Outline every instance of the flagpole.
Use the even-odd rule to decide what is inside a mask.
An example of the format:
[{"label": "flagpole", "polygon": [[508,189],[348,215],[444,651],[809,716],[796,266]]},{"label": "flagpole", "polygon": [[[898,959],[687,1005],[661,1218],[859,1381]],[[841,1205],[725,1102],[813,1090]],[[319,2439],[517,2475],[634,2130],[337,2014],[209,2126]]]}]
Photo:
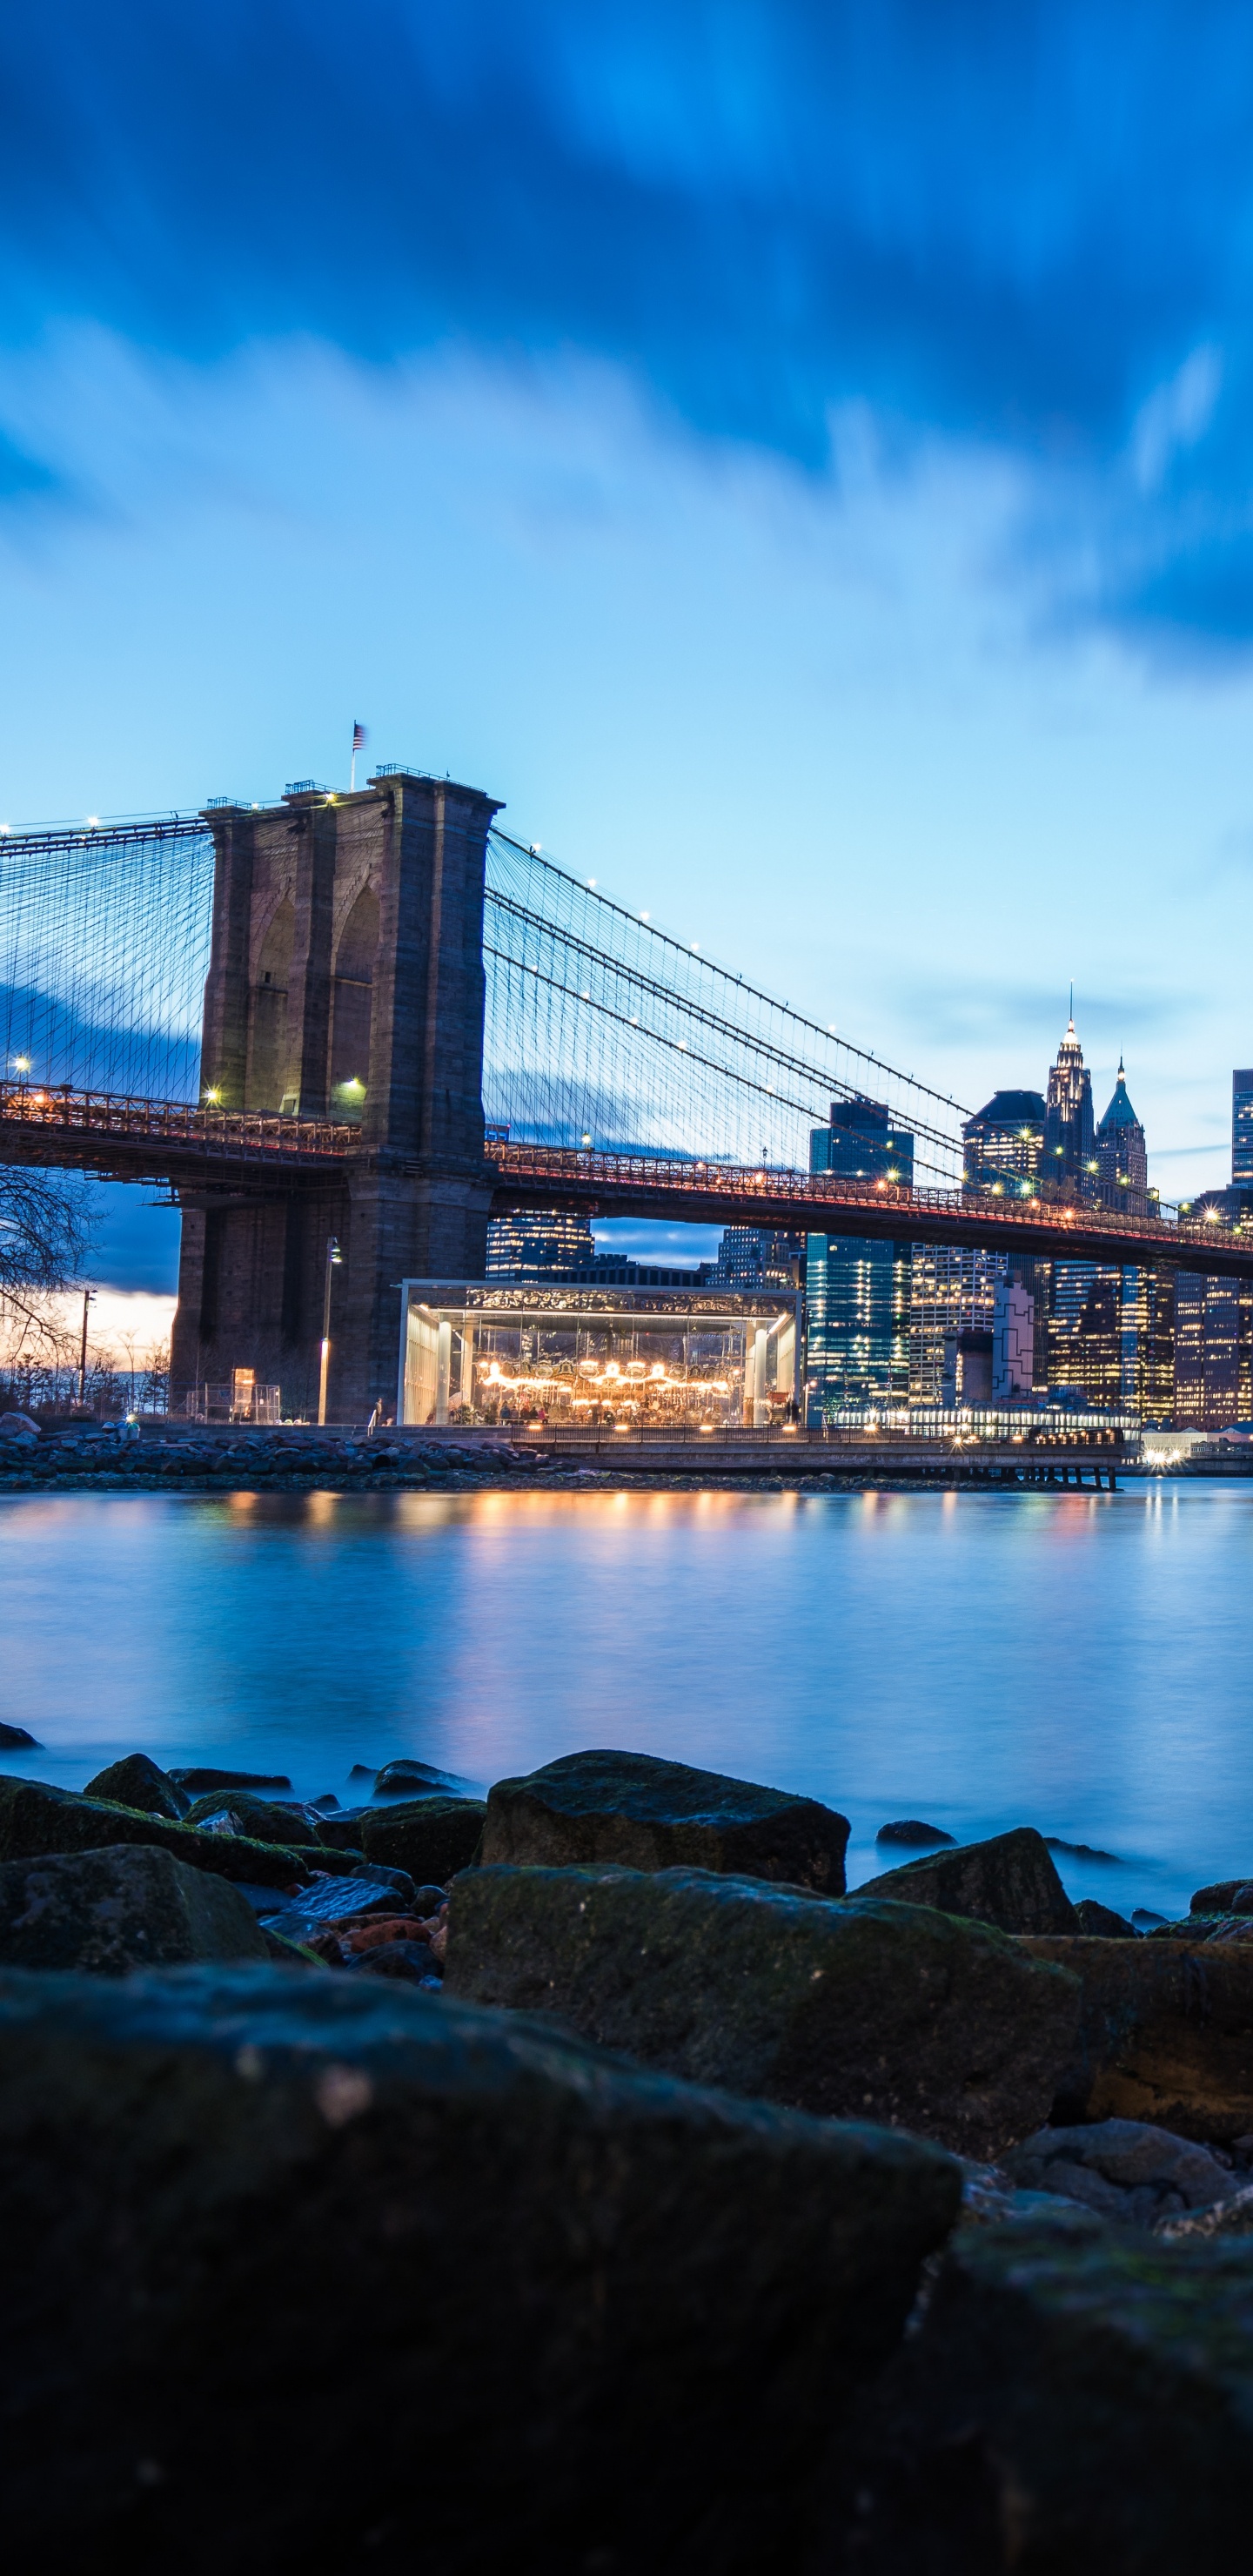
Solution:
[{"label": "flagpole", "polygon": [[356,743],[357,727],[354,720],[350,770],[350,793],[355,793],[355,777]]}]

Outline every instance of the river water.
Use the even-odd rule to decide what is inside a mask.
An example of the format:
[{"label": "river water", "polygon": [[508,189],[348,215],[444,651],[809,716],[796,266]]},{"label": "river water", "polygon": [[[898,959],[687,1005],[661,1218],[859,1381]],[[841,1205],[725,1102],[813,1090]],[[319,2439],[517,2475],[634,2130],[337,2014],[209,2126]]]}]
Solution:
[{"label": "river water", "polygon": [[0,1501],[0,1715],[33,1731],[39,1752],[0,1758],[4,1768],[76,1787],[122,1752],[288,1772],[300,1794],[351,1797],[348,1769],[409,1753],[480,1785],[584,1746],[624,1745],[817,1795],[851,1817],[850,1884],[891,1862],[873,1843],[885,1819],[919,1816],[966,1840],[1020,1823],[1113,1853],[1110,1863],[1058,1860],[1071,1894],[1176,1913],[1203,1880],[1253,1869],[1253,1483],[1161,1480],[1109,1494],[568,1494],[8,1497]]}]

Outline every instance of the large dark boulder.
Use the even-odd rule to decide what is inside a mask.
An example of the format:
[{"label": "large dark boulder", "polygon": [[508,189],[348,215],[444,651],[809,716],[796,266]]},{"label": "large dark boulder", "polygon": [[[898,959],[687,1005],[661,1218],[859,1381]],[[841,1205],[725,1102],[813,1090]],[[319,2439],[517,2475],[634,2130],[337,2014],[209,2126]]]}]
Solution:
[{"label": "large dark boulder", "polygon": [[241,1830],[252,1838],[275,1844],[292,1844],[300,1847],[311,1846],[318,1838],[319,1820],[313,1821],[300,1809],[286,1807],[264,1799],[250,1791],[232,1790],[206,1793],[192,1801],[187,1810],[186,1821],[194,1826],[204,1826],[219,1816],[234,1816]]},{"label": "large dark boulder", "polygon": [[1030,1976],[1015,1946],[992,1931],[927,1910],[858,1899],[832,1904],[760,1881],[692,1871],[636,1872],[612,1868],[563,1870],[484,1868],[465,1874],[450,1891],[447,1990],[475,2002],[553,2012],[587,2038],[679,2076],[827,2115],[871,2117],[933,2137],[974,2157],[985,2157],[1043,2121],[1074,2043],[1080,1998],[1071,1979]]},{"label": "large dark boulder", "polygon": [[228,1880],[178,1862],[167,1852],[150,1846],[124,1845],[0,1864],[0,1965],[32,1969],[72,1969],[118,1975],[139,1967],[264,1958],[268,1952],[253,1909]]},{"label": "large dark boulder", "polygon": [[1032,1828],[1023,1828],[915,1861],[873,1879],[857,1891],[860,1896],[881,1895],[899,1901],[930,1906],[1016,1934],[1075,1932],[1076,1916],[1042,1836]]},{"label": "large dark boulder", "polygon": [[1229,2576],[1245,2557],[1253,2479],[1253,2247],[1247,2243],[1163,2245],[1078,2210],[982,2228],[962,2227],[944,2258],[922,2330],[905,2345],[864,2407],[845,2462],[844,2509],[827,2547],[807,2562],[817,2576],[1119,2576]]},{"label": "large dark boulder", "polygon": [[[283,1888],[312,1875],[302,1853],[242,1837],[214,1834],[99,1799],[90,1799],[45,1783],[12,1779],[0,1781],[0,1861],[101,1848],[113,1844],[147,1844],[168,1850],[178,1859],[226,1878]],[[314,1867],[332,1867],[338,1855],[317,1854]]]},{"label": "large dark boulder", "polygon": [[413,1798],[434,1793],[457,1794],[461,1785],[449,1775],[414,1758],[401,1757],[383,1766],[375,1776],[374,1791],[376,1796]]},{"label": "large dark boulder", "polygon": [[1110,1939],[1032,1938],[1021,1945],[1033,1956],[1070,1969],[1081,1979],[1083,1998],[1075,2053],[1060,2082],[1053,2117],[1060,2124],[1119,2118],[1152,2123],[1194,2139],[1225,2142],[1253,2132],[1253,1945],[1195,1944],[1167,1939]]},{"label": "large dark boulder", "polygon": [[1136,1928],[1130,1920],[1095,1899],[1076,1899],[1074,1906],[1077,1930],[1088,1937],[1137,1939]]},{"label": "large dark boulder", "polygon": [[704,2093],[603,2058],[549,2027],[451,2005],[392,1980],[262,1969],[173,1971],[121,1981],[0,1976],[0,2184],[5,2208],[5,2538],[15,2563],[146,2576],[273,2576],[276,2569],[394,2568],[489,2576],[503,2568],[745,2576],[796,2563],[812,2475],[851,2392],[890,2355],[913,2298],[922,2259],[945,2235],[959,2205],[958,2167],[920,2142]]},{"label": "large dark boulder", "polygon": [[458,1872],[467,1869],[478,1855],[487,1810],[483,1802],[455,1797],[434,1796],[410,1800],[382,1811],[368,1811],[360,1820],[361,1847],[368,1863],[388,1863],[407,1871],[415,1881],[443,1884]]},{"label": "large dark boulder", "polygon": [[136,1753],[107,1766],[86,1784],[82,1794],[176,1821],[186,1817],[191,1801],[147,1755]]},{"label": "large dark boulder", "polygon": [[1234,1879],[1212,1884],[1197,1891],[1191,1896],[1189,1911],[1194,1915],[1253,1914],[1253,1881],[1246,1879]]},{"label": "large dark boulder", "polygon": [[526,1776],[497,1782],[489,1791],[482,1854],[483,1863],[569,1865],[605,1862],[646,1870],[686,1867],[765,1878],[839,1897],[844,1891],[844,1858],[849,1822],[817,1801],[647,1756],[611,1750],[577,1753]]}]

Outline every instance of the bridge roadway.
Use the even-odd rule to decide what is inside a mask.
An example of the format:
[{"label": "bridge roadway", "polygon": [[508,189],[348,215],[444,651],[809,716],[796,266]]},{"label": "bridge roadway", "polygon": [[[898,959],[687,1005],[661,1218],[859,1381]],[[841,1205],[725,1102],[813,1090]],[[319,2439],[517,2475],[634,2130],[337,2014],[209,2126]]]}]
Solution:
[{"label": "bridge roadway", "polygon": [[[816,1232],[874,1240],[905,1240],[1122,1266],[1163,1267],[1253,1280],[1253,1228],[1110,1209],[1094,1203],[930,1190],[781,1169],[490,1140],[485,1150],[494,1213],[562,1204],[593,1217],[650,1217],[673,1223],[745,1225],[796,1233]],[[168,1185],[179,1197],[279,1197],[363,1165],[418,1171],[393,1153],[378,1157],[345,1122],[159,1101],[11,1082],[0,1085],[0,1162],[85,1169],[103,1177]]]}]

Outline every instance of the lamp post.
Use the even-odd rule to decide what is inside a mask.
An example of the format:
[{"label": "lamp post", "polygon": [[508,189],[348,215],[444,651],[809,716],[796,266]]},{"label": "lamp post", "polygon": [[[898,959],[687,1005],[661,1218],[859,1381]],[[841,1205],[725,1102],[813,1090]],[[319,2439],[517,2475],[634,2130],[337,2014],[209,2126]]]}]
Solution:
[{"label": "lamp post", "polygon": [[319,1427],[325,1426],[330,1352],[330,1331],[332,1276],[333,1268],[341,1264],[342,1256],[337,1239],[332,1235],[327,1238],[325,1271],[323,1325],[321,1348],[318,1420]]},{"label": "lamp post", "polygon": [[81,1410],[85,1402],[85,1389],[87,1358],[88,1323],[89,1305],[94,1301],[95,1292],[86,1288],[83,1292],[83,1311],[80,1350],[79,1383],[79,1405]]}]

